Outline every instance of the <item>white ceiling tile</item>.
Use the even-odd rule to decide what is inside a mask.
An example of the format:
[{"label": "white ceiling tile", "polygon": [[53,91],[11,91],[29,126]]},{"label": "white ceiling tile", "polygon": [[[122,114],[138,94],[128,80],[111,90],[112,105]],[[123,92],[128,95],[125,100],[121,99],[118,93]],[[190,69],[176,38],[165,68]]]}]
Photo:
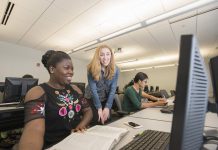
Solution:
[{"label": "white ceiling tile", "polygon": [[168,21],[165,21],[158,23],[148,27],[149,28],[147,28],[152,35],[156,42],[156,43],[154,44],[159,45],[160,50],[164,51],[165,53],[169,53],[170,51],[174,51],[172,52],[177,53],[178,51],[178,45],[179,45],[178,41],[176,41],[174,34],[171,29],[170,25],[169,25]]},{"label": "white ceiling tile", "polygon": [[217,17],[218,15],[218,11],[216,8],[216,10],[206,13],[199,15],[197,19],[197,35],[199,42],[200,47],[201,47],[204,52],[202,52],[206,55],[210,55],[214,53],[213,51],[215,50],[218,45],[218,21]]},{"label": "white ceiling tile", "polygon": [[161,0],[143,0],[131,9],[129,11],[133,12],[133,13],[140,21],[144,21],[146,19],[162,14],[164,11],[163,6],[162,8]]},{"label": "white ceiling tile", "polygon": [[169,11],[183,6],[194,2],[198,0],[161,0],[164,7],[166,11]]},{"label": "white ceiling tile", "polygon": [[190,18],[177,22],[171,24],[172,29],[175,35],[177,41],[179,42],[180,40],[180,36],[184,34],[196,34],[196,17],[191,17],[193,18]]}]

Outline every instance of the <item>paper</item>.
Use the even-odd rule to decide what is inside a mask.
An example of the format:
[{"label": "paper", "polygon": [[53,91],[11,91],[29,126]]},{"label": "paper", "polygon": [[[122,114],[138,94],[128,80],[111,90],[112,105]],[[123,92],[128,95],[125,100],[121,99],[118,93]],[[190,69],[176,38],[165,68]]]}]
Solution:
[{"label": "paper", "polygon": [[128,131],[127,129],[114,127],[107,126],[103,126],[97,125],[87,130],[86,132],[82,133],[73,133],[57,144],[50,148],[48,149],[51,150],[70,150],[74,149],[79,150],[111,150],[119,141]]}]

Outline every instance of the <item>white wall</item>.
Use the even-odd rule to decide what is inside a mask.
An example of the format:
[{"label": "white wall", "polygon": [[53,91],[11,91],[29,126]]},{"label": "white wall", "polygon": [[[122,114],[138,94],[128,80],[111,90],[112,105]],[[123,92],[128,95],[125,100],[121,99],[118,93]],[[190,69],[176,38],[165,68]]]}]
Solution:
[{"label": "white wall", "polygon": [[[0,42],[0,81],[2,81],[2,83],[5,79],[5,77],[21,77],[25,74],[30,74],[34,76],[35,78],[39,78],[39,81],[40,83],[48,80],[48,74],[41,63],[41,57],[44,52],[21,46],[4,42]],[[40,67],[38,67],[37,68],[36,63],[40,63]]]},{"label": "white wall", "polygon": [[87,80],[87,66],[89,62],[87,61],[82,61],[76,58],[72,57],[71,56],[74,68],[74,75],[72,81],[75,82],[85,82],[87,86],[88,81]]},{"label": "white wall", "polygon": [[[45,82],[49,80],[49,76],[47,71],[41,62],[41,58],[42,56],[45,52],[13,44],[5,42],[0,41],[0,82],[4,82],[6,76],[7,77],[21,77],[25,74],[30,74],[39,79],[39,83]],[[74,74],[73,81],[78,82],[87,82],[87,76],[86,65],[89,63],[78,59],[72,58],[73,63],[74,67]],[[40,63],[40,67],[35,66],[38,63]]]}]

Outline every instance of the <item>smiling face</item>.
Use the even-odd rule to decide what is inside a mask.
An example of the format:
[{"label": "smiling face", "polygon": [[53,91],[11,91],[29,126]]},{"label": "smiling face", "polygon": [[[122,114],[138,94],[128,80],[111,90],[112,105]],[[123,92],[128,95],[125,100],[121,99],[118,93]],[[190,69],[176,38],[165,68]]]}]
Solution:
[{"label": "smiling face", "polygon": [[51,70],[52,73],[50,74],[53,74],[54,79],[57,83],[61,85],[70,84],[72,79],[73,73],[73,68],[72,61],[69,59],[63,59],[63,60],[56,64],[56,66],[52,68],[54,69]]},{"label": "smiling face", "polygon": [[103,67],[107,67],[109,64],[111,60],[111,51],[107,48],[102,48],[100,51],[99,58],[100,56],[100,62]]}]

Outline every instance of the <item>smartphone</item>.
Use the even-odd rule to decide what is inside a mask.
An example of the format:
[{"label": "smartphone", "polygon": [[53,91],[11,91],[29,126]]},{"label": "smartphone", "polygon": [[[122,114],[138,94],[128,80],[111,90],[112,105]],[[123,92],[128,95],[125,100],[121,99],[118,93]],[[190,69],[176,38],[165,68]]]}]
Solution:
[{"label": "smartphone", "polygon": [[137,123],[131,122],[126,122],[123,124],[125,124],[135,129],[141,128],[143,126],[138,124]]}]

